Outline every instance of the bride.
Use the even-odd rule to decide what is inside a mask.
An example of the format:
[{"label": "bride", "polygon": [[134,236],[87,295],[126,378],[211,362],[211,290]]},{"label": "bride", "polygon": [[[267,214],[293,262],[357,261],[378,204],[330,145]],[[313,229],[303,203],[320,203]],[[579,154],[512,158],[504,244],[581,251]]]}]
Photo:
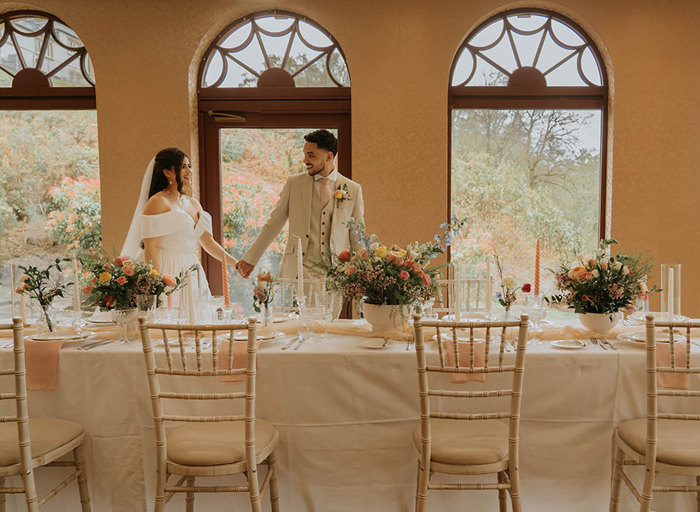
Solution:
[{"label": "bride", "polygon": [[197,255],[199,245],[214,258],[233,266],[237,262],[212,237],[212,217],[203,210],[199,202],[185,194],[183,190],[191,190],[192,172],[189,158],[181,149],[167,148],[160,151],[149,164],[143,179],[138,203],[121,254],[136,260],[150,262],[159,272],[175,276],[197,264],[196,272],[190,275],[188,284],[181,293],[175,292],[174,297],[175,303],[185,308],[184,299],[191,308],[197,297],[210,295],[207,281]]}]

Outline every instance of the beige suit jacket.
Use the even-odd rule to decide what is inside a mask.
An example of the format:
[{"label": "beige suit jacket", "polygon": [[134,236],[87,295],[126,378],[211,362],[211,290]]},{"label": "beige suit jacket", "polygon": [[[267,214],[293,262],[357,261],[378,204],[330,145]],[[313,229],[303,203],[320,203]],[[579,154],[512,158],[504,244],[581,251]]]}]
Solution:
[{"label": "beige suit jacket", "polygon": [[[310,233],[310,213],[314,180],[312,176],[305,173],[289,177],[282,190],[278,201],[257,238],[242,259],[255,266],[289,219],[289,234],[280,270],[280,278],[296,278],[296,261],[297,235],[302,241],[302,251],[306,254]],[[345,223],[351,218],[363,223],[364,207],[361,185],[339,174],[334,187],[337,188],[347,184],[348,198],[341,202],[332,197],[334,207],[331,225],[330,243],[332,249],[336,254],[345,249],[356,251],[360,250],[357,238],[351,234]],[[308,260],[307,264],[315,263]]]}]

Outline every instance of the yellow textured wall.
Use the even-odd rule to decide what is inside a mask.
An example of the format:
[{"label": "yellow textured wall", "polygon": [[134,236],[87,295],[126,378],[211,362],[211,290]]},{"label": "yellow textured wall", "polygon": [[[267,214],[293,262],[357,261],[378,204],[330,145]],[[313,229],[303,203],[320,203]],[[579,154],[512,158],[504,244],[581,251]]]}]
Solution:
[{"label": "yellow textured wall", "polygon": [[207,0],[38,0],[33,3],[0,2],[0,9],[35,8],[56,14],[77,31],[87,46],[96,71],[98,120],[105,246],[119,248],[128,228],[143,171],[156,150],[169,145],[181,146],[198,161],[195,86],[196,71],[204,49],[220,29],[244,14],[275,7],[309,16],[330,31],[342,46],[349,65],[352,83],[353,177],[363,184],[369,228],[385,238],[400,242],[428,237],[445,218],[447,194],[447,88],[449,69],[457,47],[473,27],[492,14],[509,7],[534,6],[560,11],[582,25],[602,48],[613,80],[611,154],[611,234],[631,251],[648,251],[656,262],[681,262],[684,267],[683,301],[686,312],[700,317],[700,268],[695,263],[700,245],[700,226],[697,219],[700,161],[700,71],[696,56],[700,50],[700,2],[693,0],[562,0],[555,2],[506,2],[483,0],[291,0],[263,1]]}]

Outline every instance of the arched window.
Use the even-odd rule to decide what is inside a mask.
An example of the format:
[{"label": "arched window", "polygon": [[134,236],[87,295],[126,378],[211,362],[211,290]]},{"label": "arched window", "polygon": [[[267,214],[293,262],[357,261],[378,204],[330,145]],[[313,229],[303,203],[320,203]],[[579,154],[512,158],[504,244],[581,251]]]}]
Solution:
[{"label": "arched window", "polygon": [[[255,238],[276,202],[283,185],[290,174],[305,172],[302,162],[303,135],[314,129],[325,128],[335,133],[339,140],[338,171],[347,176],[351,176],[350,127],[350,76],[341,47],[331,34],[311,19],[289,12],[271,11],[252,14],[232,23],[217,36],[203,56],[198,78],[200,122],[200,172],[202,176],[202,203],[214,218],[214,235],[236,257],[241,257]],[[258,266],[259,270],[278,271],[286,236],[286,229],[272,245]],[[248,280],[231,285],[233,303],[240,303],[241,311],[247,311],[249,305]],[[216,294],[220,288],[220,266],[212,260],[205,259],[211,287]],[[231,273],[230,280],[237,280],[238,276]]]},{"label": "arched window", "polygon": [[[12,11],[0,15],[0,240],[0,289],[9,290],[9,267],[24,264],[44,264],[58,256],[79,255],[82,259],[96,256],[101,247],[101,218],[94,76],[88,53],[80,38],[70,27],[51,14],[35,11]],[[5,297],[0,297],[0,311],[8,304]]]},{"label": "arched window", "polygon": [[[525,282],[532,282],[537,240],[542,246],[542,268],[555,268],[559,261],[593,248],[605,231],[606,161],[608,79],[601,55],[589,36],[574,22],[556,13],[537,9],[519,9],[500,13],[477,27],[460,46],[452,66],[449,91],[450,119],[450,214],[465,215],[470,219],[469,235],[451,249],[451,261],[476,265],[485,261],[488,256],[498,255],[505,272]],[[548,275],[542,274],[544,289],[551,283]]]}]

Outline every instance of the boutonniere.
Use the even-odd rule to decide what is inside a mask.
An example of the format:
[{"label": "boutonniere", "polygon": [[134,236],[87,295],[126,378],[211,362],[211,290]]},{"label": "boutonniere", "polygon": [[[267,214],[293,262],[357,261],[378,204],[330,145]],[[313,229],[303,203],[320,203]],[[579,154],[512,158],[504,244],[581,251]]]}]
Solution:
[{"label": "boutonniere", "polygon": [[339,204],[348,199],[350,199],[348,188],[346,183],[341,186],[338,186],[335,191],[334,194],[337,203]]}]

